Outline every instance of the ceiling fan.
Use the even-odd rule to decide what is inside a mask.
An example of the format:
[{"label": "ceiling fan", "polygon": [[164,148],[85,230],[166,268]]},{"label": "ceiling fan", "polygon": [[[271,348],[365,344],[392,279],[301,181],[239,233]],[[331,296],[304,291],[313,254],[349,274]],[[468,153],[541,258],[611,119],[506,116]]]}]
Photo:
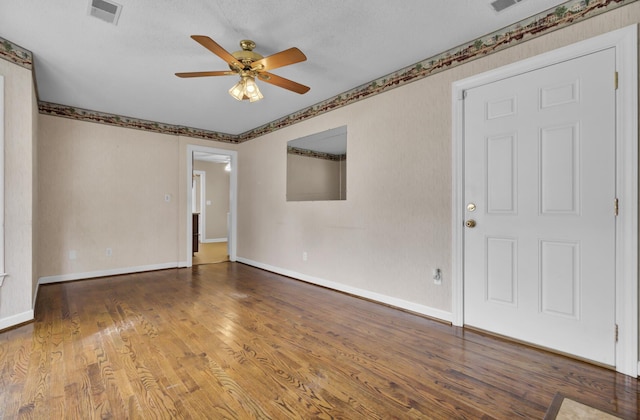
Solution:
[{"label": "ceiling fan", "polygon": [[297,48],[291,48],[269,56],[265,57],[253,51],[256,45],[252,40],[240,40],[241,50],[231,54],[209,37],[201,35],[194,35],[190,37],[228,63],[230,71],[176,72],[176,76],[183,78],[215,76],[239,75],[241,80],[229,90],[230,95],[239,100],[247,100],[254,102],[263,98],[255,82],[256,77],[260,80],[300,94],[304,94],[311,89],[309,87],[271,73],[269,70],[304,61],[307,57]]}]

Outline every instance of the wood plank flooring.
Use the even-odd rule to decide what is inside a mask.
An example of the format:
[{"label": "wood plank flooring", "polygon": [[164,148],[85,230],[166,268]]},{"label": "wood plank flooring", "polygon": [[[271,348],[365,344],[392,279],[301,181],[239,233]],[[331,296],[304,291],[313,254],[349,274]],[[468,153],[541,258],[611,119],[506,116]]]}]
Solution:
[{"label": "wood plank flooring", "polygon": [[217,242],[213,243],[199,243],[199,250],[193,254],[192,265],[196,265],[216,263],[229,261],[227,250],[227,242]]},{"label": "wood plank flooring", "polygon": [[606,369],[448,325],[236,263],[225,263],[41,286],[34,323],[0,333],[0,419],[70,419],[249,419],[361,419],[542,418],[557,392],[630,420],[638,416],[638,381]]}]

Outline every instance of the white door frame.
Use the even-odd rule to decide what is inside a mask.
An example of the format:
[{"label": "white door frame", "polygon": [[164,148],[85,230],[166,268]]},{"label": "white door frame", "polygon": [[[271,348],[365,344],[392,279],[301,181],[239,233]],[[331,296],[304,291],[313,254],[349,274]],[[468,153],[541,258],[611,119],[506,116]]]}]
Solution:
[{"label": "white door frame", "polygon": [[[452,231],[452,323],[457,326],[464,325],[464,304],[463,300],[464,282],[464,204],[463,200],[464,182],[464,140],[463,99],[465,90],[555,64],[608,48],[616,48],[616,68],[618,72],[618,89],[616,93],[616,191],[620,206],[616,224],[616,265],[615,270],[616,284],[616,321],[619,331],[616,349],[616,371],[637,378],[639,369],[638,356],[638,130],[638,110],[637,25],[633,25],[562,48],[453,83],[452,90],[453,139],[452,152],[453,162]],[[610,78],[614,84],[614,74]],[[612,213],[615,206],[612,201]]]},{"label": "white door frame", "polygon": [[[200,219],[199,228],[200,242],[202,243],[206,242],[206,212],[205,208],[206,194],[206,171],[197,170],[193,170],[192,173],[200,176]],[[194,201],[192,196],[191,202],[192,206]],[[193,195],[193,188],[192,193]],[[193,206],[192,211],[193,213]]]},{"label": "white door frame", "polygon": [[[5,199],[5,188],[4,184],[5,174],[5,147],[4,130],[5,126],[4,111],[5,94],[4,85],[4,77],[0,74],[0,286],[2,286],[4,279],[8,275],[5,271]],[[0,329],[7,327],[0,322],[0,324]],[[35,308],[35,295],[33,300]]]},{"label": "white door frame", "polygon": [[186,217],[186,247],[187,251],[186,260],[186,267],[192,267],[192,238],[191,234],[192,228],[192,184],[193,162],[193,151],[229,156],[231,168],[230,174],[229,205],[229,215],[230,219],[228,237],[229,260],[233,262],[236,261],[237,243],[237,178],[238,160],[236,151],[215,148],[204,146],[187,144],[186,163],[187,170],[186,175],[187,206]]}]

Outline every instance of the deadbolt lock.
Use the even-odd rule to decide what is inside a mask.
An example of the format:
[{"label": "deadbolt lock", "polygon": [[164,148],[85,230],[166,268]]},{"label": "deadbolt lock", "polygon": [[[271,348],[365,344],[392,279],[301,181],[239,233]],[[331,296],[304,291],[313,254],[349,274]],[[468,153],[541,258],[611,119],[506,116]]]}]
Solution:
[{"label": "deadbolt lock", "polygon": [[470,219],[465,222],[466,227],[470,228],[474,228],[476,225],[476,221],[472,219]]}]

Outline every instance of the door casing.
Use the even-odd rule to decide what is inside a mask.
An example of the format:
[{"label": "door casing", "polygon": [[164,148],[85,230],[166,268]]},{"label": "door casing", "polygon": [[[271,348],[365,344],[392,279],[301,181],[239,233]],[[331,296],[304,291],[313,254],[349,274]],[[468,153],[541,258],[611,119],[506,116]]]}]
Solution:
[{"label": "door casing", "polygon": [[464,288],[464,204],[463,200],[464,184],[464,125],[463,114],[465,90],[609,48],[616,48],[616,67],[618,74],[618,87],[616,94],[616,187],[619,204],[619,213],[616,220],[616,322],[618,326],[618,341],[616,347],[616,371],[637,378],[639,369],[638,354],[638,116],[637,24],[621,29],[490,71],[455,82],[452,87],[453,142],[452,151],[453,160],[452,231],[452,323],[462,327],[464,320],[463,292]]},{"label": "door casing", "polygon": [[192,238],[189,234],[192,229],[192,188],[191,188],[193,168],[193,151],[229,156],[231,168],[230,177],[229,227],[228,238],[229,261],[236,262],[237,243],[237,192],[238,156],[237,151],[228,150],[190,144],[187,145],[186,162],[186,190],[187,194],[186,225],[186,258],[185,267],[192,267]]},{"label": "door casing", "polygon": [[[198,194],[200,199],[200,210],[199,235],[201,243],[206,241],[206,213],[204,205],[206,198],[206,171],[197,170],[193,170],[192,173],[197,176],[200,176],[200,187],[198,192],[196,189],[196,194]],[[194,189],[192,187],[192,197],[191,201],[192,205],[192,212],[194,211],[193,204],[195,200],[193,194]]]}]

